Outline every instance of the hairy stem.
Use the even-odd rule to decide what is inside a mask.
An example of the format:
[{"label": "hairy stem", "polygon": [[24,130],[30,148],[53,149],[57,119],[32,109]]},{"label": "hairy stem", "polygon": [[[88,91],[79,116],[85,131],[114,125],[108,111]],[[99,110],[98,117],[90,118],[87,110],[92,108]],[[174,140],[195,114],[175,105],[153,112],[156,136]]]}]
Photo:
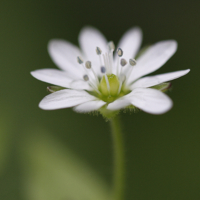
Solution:
[{"label": "hairy stem", "polygon": [[122,136],[121,127],[120,121],[118,116],[117,116],[110,120],[112,133],[114,152],[114,167],[113,192],[113,200],[123,200],[124,198],[124,185],[125,181],[124,180],[125,176],[124,171],[124,155],[123,140]]}]

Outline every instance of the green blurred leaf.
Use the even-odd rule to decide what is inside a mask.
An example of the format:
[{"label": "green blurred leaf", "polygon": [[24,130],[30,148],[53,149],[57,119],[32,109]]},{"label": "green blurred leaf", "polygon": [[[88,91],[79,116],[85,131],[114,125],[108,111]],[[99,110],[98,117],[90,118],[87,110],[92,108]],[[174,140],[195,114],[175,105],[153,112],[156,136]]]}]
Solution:
[{"label": "green blurred leaf", "polygon": [[0,174],[2,173],[6,166],[6,163],[9,156],[11,141],[11,131],[9,130],[7,121],[8,119],[6,117],[2,118],[1,116],[0,121]]},{"label": "green blurred leaf", "polygon": [[108,187],[88,166],[65,147],[62,146],[59,142],[47,135],[42,132],[41,133],[31,137],[26,140],[26,144],[22,145],[23,159],[25,178],[24,186],[26,197],[24,198],[31,200],[104,200],[108,199]]}]

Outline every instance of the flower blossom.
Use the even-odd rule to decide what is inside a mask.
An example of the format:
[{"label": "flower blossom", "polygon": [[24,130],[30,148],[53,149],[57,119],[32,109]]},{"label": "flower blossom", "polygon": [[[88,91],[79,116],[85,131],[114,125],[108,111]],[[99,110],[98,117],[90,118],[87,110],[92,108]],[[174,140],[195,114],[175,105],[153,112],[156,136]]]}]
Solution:
[{"label": "flower blossom", "polygon": [[163,74],[143,77],[146,75],[155,71],[165,64],[170,57],[177,51],[177,42],[173,40],[162,41],[150,46],[135,60],[142,41],[142,32],[140,28],[136,27],[129,30],[123,35],[116,49],[113,42],[108,42],[105,38],[97,29],[90,27],[84,27],[79,34],[79,39],[80,49],[74,45],[66,41],[58,39],[51,40],[48,45],[48,50],[51,57],[54,62],[60,69],[41,69],[30,72],[32,75],[39,80],[55,85],[48,88],[51,93],[43,98],[39,105],[40,109],[51,110],[72,107],[78,112],[86,112],[99,111],[103,113],[111,113],[126,108],[137,108],[151,114],[161,114],[167,112],[173,105],[172,101],[163,91],[169,87],[170,83],[166,83],[187,74],[190,70],[182,70]]}]

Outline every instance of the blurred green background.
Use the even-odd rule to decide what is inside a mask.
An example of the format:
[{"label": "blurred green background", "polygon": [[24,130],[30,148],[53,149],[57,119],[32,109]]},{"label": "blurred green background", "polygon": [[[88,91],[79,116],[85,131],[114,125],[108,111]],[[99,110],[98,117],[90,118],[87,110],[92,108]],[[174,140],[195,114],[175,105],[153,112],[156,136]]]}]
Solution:
[{"label": "blurred green background", "polygon": [[91,25],[96,27],[104,33],[108,40],[113,40],[116,44],[124,32],[131,27],[137,25],[142,28],[144,35],[143,45],[167,39],[176,39],[179,45],[177,53],[160,69],[155,73],[161,73],[190,68],[191,72],[187,75],[173,82],[173,90],[168,94],[174,101],[174,108],[164,115],[156,116],[140,112],[136,114],[121,114],[125,139],[127,175],[126,200],[200,200],[200,130],[199,87],[198,78],[200,71],[200,22],[200,0],[165,1],[153,0],[148,1],[140,0],[119,1],[115,0],[103,0],[99,1],[89,0],[56,0],[38,0],[30,1],[0,0],[0,83],[1,89],[0,110],[0,200],[91,200],[106,199],[106,191],[111,187],[112,169],[112,142],[110,134],[109,124],[102,117],[75,113],[70,109],[66,109],[54,111],[43,111],[38,108],[39,101],[47,94],[46,89],[49,85],[32,78],[29,71],[42,68],[57,68],[51,60],[47,52],[47,42],[53,38],[62,38],[76,44],[79,31],[84,25]]}]

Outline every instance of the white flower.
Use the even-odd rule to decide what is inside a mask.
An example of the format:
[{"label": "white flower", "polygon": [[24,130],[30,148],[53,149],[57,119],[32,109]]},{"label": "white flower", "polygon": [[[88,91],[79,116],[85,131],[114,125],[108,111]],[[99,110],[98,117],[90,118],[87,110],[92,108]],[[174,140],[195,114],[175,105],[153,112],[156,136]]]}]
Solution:
[{"label": "white flower", "polygon": [[61,70],[53,69],[42,69],[31,72],[32,76],[42,81],[63,87],[60,90],[48,95],[40,102],[39,107],[46,110],[51,110],[72,107],[78,112],[89,112],[101,109],[108,111],[116,111],[131,105],[151,114],[161,114],[169,110],[172,106],[172,102],[170,98],[160,90],[150,88],[162,83],[167,82],[180,77],[188,73],[189,69],[158,75],[142,77],[158,69],[176,52],[177,46],[177,42],[173,40],[161,41],[151,46],[135,61],[134,59],[140,47],[142,39],[142,33],[139,27],[131,29],[124,34],[117,47],[119,47],[115,52],[113,57],[114,47],[113,41],[108,43],[104,36],[96,29],[91,27],[86,27],[81,30],[79,37],[79,42],[81,49],[66,41],[57,39],[50,41],[48,47],[49,54],[54,62]]}]

